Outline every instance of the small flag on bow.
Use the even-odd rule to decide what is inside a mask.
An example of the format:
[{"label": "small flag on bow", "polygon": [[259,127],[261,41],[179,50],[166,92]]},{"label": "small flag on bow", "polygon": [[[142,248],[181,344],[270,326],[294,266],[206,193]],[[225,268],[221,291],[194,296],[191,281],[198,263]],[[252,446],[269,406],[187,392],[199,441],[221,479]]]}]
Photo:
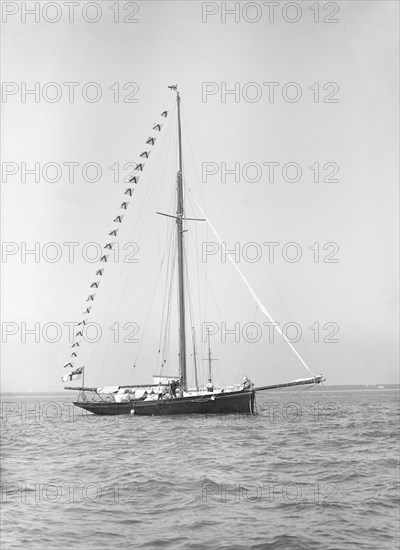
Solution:
[{"label": "small flag on bow", "polygon": [[72,380],[80,378],[83,372],[84,367],[80,367],[61,377],[61,380],[64,382],[72,381]]}]

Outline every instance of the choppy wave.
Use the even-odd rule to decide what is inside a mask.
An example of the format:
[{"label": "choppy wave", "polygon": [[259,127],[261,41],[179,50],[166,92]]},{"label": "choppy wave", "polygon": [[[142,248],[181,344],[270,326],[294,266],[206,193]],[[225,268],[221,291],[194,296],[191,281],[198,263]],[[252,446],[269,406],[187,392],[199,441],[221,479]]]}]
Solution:
[{"label": "choppy wave", "polygon": [[239,549],[308,550],[397,548],[398,542],[398,392],[382,390],[366,392],[285,392],[264,394],[258,402],[259,414],[255,417],[107,417],[93,417],[59,397],[29,396],[7,397],[2,410],[2,491],[3,529],[2,550],[107,549],[145,548],[186,549]]}]

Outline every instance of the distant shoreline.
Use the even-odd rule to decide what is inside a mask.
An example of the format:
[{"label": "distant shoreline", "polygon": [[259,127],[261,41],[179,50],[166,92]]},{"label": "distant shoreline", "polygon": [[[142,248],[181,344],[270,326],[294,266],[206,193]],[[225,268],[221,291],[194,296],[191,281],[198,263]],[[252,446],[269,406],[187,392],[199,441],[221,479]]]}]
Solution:
[{"label": "distant shoreline", "polygon": [[[374,384],[364,385],[328,385],[320,386],[314,389],[321,391],[347,391],[351,390],[358,391],[385,390],[400,390],[400,384],[380,384],[372,385]],[[21,395],[44,395],[64,396],[68,394],[72,395],[73,392],[64,390],[65,391],[48,391],[44,392],[38,391],[24,391],[20,391],[10,392],[1,392],[0,395],[2,396]]]}]

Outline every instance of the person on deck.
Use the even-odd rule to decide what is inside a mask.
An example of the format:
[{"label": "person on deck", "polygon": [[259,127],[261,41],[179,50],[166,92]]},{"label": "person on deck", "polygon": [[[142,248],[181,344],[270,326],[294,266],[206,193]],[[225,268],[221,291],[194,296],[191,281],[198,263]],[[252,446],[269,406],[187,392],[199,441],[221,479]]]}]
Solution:
[{"label": "person on deck", "polygon": [[253,383],[246,377],[248,376],[244,376],[242,383],[242,390],[245,390],[252,389],[253,385]]},{"label": "person on deck", "polygon": [[178,386],[178,382],[177,384],[176,380],[172,380],[170,384],[170,392],[172,397],[176,397],[176,390]]}]

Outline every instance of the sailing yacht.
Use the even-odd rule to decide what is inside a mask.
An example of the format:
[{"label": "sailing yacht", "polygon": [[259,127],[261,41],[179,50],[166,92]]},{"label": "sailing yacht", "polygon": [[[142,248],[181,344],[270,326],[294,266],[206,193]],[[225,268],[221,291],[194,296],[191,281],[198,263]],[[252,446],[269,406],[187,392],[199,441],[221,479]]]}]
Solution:
[{"label": "sailing yacht", "polygon": [[[290,342],[286,341],[293,351],[310,373],[308,377],[285,383],[255,387],[253,383],[245,376],[241,383],[232,386],[214,387],[212,373],[212,357],[209,334],[208,338],[208,381],[204,388],[199,387],[196,370],[196,387],[190,388],[188,384],[187,367],[187,343],[186,339],[188,324],[186,308],[186,278],[185,227],[188,221],[199,221],[207,223],[221,244],[221,239],[199,204],[195,201],[203,218],[187,218],[185,211],[185,194],[182,149],[181,114],[181,98],[177,85],[168,86],[176,95],[177,116],[178,162],[176,180],[176,213],[156,213],[173,219],[176,225],[177,263],[178,278],[179,360],[179,374],[175,376],[154,375],[152,384],[108,386],[104,388],[86,387],[84,383],[84,367],[82,366],[61,377],[64,382],[82,377],[82,386],[66,386],[65,389],[79,391],[79,398],[73,404],[96,415],[118,415],[122,414],[145,415],[225,414],[256,414],[255,399],[256,393],[262,391],[290,387],[319,384],[324,381],[323,376],[313,374]],[[273,323],[272,318],[249,284],[237,265],[231,260],[236,271],[247,287],[261,312]],[[74,367],[74,361],[78,355],[79,343],[74,341],[72,357],[64,366]],[[145,144],[153,146],[156,138],[150,136]],[[95,273],[99,278],[103,276],[104,266]],[[134,175],[129,182],[137,183],[140,175]],[[154,124],[153,131],[160,131],[162,124]],[[142,171],[144,166],[141,162],[136,168],[138,174]],[[132,196],[133,189],[128,188],[124,193]],[[121,223],[123,216],[117,216],[114,222]],[[127,203],[123,202],[120,208],[127,209]],[[109,235],[115,236],[118,229],[114,229]],[[99,262],[108,260],[105,254]],[[90,294],[88,300],[93,301],[94,295]],[[89,315],[91,306],[83,314]],[[166,117],[168,112],[164,111],[161,116]],[[86,318],[79,325],[85,326]],[[83,336],[80,329],[76,336]],[[194,360],[196,366],[196,353],[194,349]],[[111,248],[112,244],[107,244],[105,248]],[[90,287],[97,288],[96,282]],[[280,329],[276,328],[284,338]]]}]

